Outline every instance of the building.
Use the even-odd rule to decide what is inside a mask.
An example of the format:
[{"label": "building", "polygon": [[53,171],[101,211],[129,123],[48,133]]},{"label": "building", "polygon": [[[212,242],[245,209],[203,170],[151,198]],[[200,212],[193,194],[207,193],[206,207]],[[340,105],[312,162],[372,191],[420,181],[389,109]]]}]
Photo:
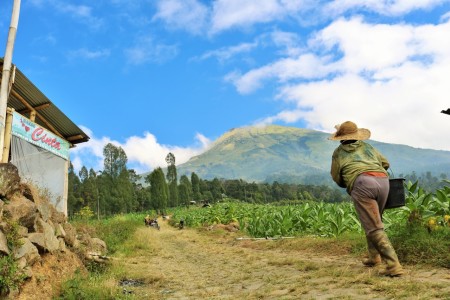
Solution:
[{"label": "building", "polygon": [[[10,162],[16,166],[23,181],[33,184],[43,193],[48,195],[50,201],[58,210],[67,214],[68,176],[68,169],[70,162],[69,149],[80,143],[87,142],[90,138],[49,100],[13,63],[11,71],[10,86],[7,106],[2,163]],[[3,58],[0,58],[0,81],[3,68]]]}]

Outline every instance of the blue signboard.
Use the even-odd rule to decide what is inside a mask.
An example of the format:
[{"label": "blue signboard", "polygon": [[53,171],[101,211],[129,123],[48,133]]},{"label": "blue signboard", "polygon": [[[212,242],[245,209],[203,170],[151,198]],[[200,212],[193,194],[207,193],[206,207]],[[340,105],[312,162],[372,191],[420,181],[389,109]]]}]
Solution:
[{"label": "blue signboard", "polygon": [[69,159],[69,143],[65,140],[56,135],[44,128],[21,115],[15,112],[13,114],[12,130],[12,134],[33,144],[49,151],[67,160]]}]

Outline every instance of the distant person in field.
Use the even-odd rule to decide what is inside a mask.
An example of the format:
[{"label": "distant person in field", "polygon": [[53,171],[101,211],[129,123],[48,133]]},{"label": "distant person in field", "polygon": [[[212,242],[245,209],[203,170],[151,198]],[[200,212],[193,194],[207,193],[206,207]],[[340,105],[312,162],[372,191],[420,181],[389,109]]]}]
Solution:
[{"label": "distant person in field", "polygon": [[403,269],[393,248],[384,230],[384,225],[382,221],[382,214],[384,210],[389,191],[389,180],[387,170],[389,167],[389,163],[386,158],[371,145],[362,141],[369,139],[371,134],[368,129],[358,128],[356,124],[350,121],[347,121],[335,127],[337,131],[329,137],[329,140],[335,140],[340,141],[340,144],[335,150],[332,157],[331,170],[331,176],[338,186],[345,188],[352,199],[358,216],[366,235],[368,247],[368,258],[363,260],[363,264],[367,266],[374,266],[380,263],[382,258],[387,265],[384,275],[391,276],[401,276],[403,273]]}]

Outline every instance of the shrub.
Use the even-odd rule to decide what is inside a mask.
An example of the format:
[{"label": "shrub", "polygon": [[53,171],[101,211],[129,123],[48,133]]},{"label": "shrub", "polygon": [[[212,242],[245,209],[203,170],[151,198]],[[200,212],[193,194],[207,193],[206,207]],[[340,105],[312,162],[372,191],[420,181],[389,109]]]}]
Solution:
[{"label": "shrub", "polygon": [[389,231],[389,236],[398,255],[401,262],[408,264],[419,264],[441,266],[441,267],[450,268],[450,227],[443,227],[438,230],[430,230],[417,223],[410,223],[406,225],[393,225]]}]

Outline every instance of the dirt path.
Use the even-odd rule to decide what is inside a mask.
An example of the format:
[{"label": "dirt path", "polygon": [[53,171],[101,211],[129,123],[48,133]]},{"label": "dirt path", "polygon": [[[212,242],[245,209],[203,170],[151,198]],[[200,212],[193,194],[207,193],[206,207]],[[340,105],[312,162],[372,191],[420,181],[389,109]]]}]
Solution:
[{"label": "dirt path", "polygon": [[191,229],[176,229],[161,221],[161,230],[144,227],[138,230],[128,250],[114,259],[114,267],[120,269],[125,279],[143,284],[123,286],[124,292],[136,299],[395,299],[450,299],[450,269],[420,269],[413,266],[406,266],[407,274],[401,278],[390,278],[379,276],[377,269],[363,267],[358,258],[348,254],[348,250],[338,244],[312,243],[313,247],[308,246],[312,239],[258,240],[237,240],[238,235],[221,228],[211,228],[203,232]]}]

